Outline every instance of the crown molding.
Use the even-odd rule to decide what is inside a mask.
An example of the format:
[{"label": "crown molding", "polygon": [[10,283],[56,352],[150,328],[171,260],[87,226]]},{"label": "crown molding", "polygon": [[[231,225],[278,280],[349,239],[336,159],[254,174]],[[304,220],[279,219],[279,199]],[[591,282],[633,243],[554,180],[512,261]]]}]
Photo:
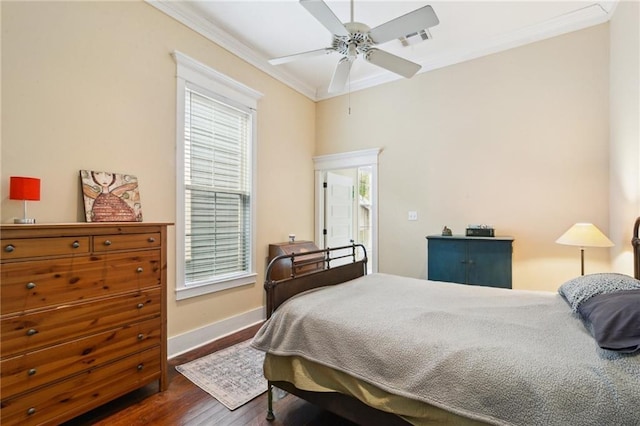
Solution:
[{"label": "crown molding", "polygon": [[[492,39],[477,42],[474,46],[456,50],[444,55],[439,55],[422,61],[416,60],[423,66],[418,74],[456,64],[550,38],[597,25],[608,21],[614,13],[618,0],[601,3],[597,3],[535,25],[514,31]],[[402,79],[403,78],[392,73],[384,72],[362,79],[351,81],[350,91],[353,92],[373,87],[382,84]],[[328,94],[325,87],[322,91],[318,91],[318,99],[322,100],[341,95],[343,94]]]},{"label": "crown molding", "polygon": [[201,16],[185,2],[168,0],[145,0],[145,2],[185,25],[196,32],[252,65],[314,101],[318,100],[316,96],[316,89],[289,73],[270,65],[265,57],[232,36]]},{"label": "crown molding", "polygon": [[[603,23],[609,20],[615,11],[619,0],[608,0],[596,3],[538,24],[514,31],[492,39],[479,41],[472,46],[458,49],[448,53],[415,61],[422,65],[421,73],[441,68],[557,36]],[[168,15],[269,75],[314,101],[318,101],[342,95],[345,93],[329,94],[326,87],[316,89],[290,73],[269,64],[265,57],[197,14],[195,10],[188,6],[188,2],[180,2],[168,0],[144,0],[149,4]],[[354,92],[403,78],[389,72],[382,72],[375,75],[351,81],[350,91]]]}]

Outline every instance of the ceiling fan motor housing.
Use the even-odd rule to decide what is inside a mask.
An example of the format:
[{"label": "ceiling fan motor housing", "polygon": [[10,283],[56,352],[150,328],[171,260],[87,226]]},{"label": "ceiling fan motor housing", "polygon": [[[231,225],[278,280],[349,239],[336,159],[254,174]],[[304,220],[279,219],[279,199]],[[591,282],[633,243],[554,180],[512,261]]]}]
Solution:
[{"label": "ceiling fan motor housing", "polygon": [[332,48],[341,54],[350,58],[353,59],[359,54],[366,55],[366,52],[371,48],[374,43],[369,35],[370,28],[364,24],[356,22],[352,22],[344,24],[349,32],[349,36],[343,36],[333,35]]}]

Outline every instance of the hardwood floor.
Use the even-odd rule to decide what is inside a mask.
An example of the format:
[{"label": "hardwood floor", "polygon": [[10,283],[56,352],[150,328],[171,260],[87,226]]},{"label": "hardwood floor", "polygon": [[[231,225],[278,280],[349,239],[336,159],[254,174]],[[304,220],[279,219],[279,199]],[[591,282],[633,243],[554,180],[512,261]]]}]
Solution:
[{"label": "hardwood floor", "polygon": [[66,426],[96,425],[101,426],[164,425],[268,426],[297,426],[301,425],[316,426],[332,425],[339,426],[354,426],[353,423],[322,410],[292,395],[287,395],[283,398],[274,402],[275,421],[269,422],[265,419],[267,404],[266,393],[232,412],[176,371],[174,367],[249,339],[258,331],[258,325],[220,339],[169,361],[169,384],[167,392],[159,393],[155,383],[126,395],[64,424]]}]

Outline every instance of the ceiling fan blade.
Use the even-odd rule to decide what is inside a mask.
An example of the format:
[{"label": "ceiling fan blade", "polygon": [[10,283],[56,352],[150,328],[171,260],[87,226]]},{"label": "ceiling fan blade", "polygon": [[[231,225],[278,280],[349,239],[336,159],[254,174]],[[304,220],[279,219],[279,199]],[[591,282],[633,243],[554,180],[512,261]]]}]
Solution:
[{"label": "ceiling fan blade", "polygon": [[400,75],[406,78],[410,78],[414,75],[421,69],[421,65],[412,62],[400,57],[389,53],[385,51],[373,48],[367,51],[365,58],[367,61],[381,67]]},{"label": "ceiling fan blade", "polygon": [[320,56],[328,54],[335,52],[334,48],[324,48],[295,54],[271,59],[268,62],[272,65],[278,65],[294,61],[300,59],[313,57]]},{"label": "ceiling fan blade", "polygon": [[425,6],[420,8],[378,26],[370,30],[369,34],[374,43],[379,44],[414,33],[434,26],[438,24],[439,20],[436,15],[431,6]]},{"label": "ceiling fan blade", "polygon": [[328,89],[328,93],[335,93],[343,91],[349,76],[350,71],[353,61],[347,57],[343,57],[338,63]]},{"label": "ceiling fan blade", "polygon": [[340,36],[349,36],[349,32],[324,1],[320,0],[300,0],[300,4],[326,28],[333,34]]}]

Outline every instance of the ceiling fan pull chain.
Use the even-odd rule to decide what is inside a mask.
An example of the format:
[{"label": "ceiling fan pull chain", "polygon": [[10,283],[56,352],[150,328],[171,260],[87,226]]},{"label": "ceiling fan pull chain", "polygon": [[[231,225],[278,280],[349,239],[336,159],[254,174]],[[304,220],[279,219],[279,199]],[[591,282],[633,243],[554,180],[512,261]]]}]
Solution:
[{"label": "ceiling fan pull chain", "polygon": [[348,114],[350,117],[351,113],[351,77],[349,73],[348,82]]}]

